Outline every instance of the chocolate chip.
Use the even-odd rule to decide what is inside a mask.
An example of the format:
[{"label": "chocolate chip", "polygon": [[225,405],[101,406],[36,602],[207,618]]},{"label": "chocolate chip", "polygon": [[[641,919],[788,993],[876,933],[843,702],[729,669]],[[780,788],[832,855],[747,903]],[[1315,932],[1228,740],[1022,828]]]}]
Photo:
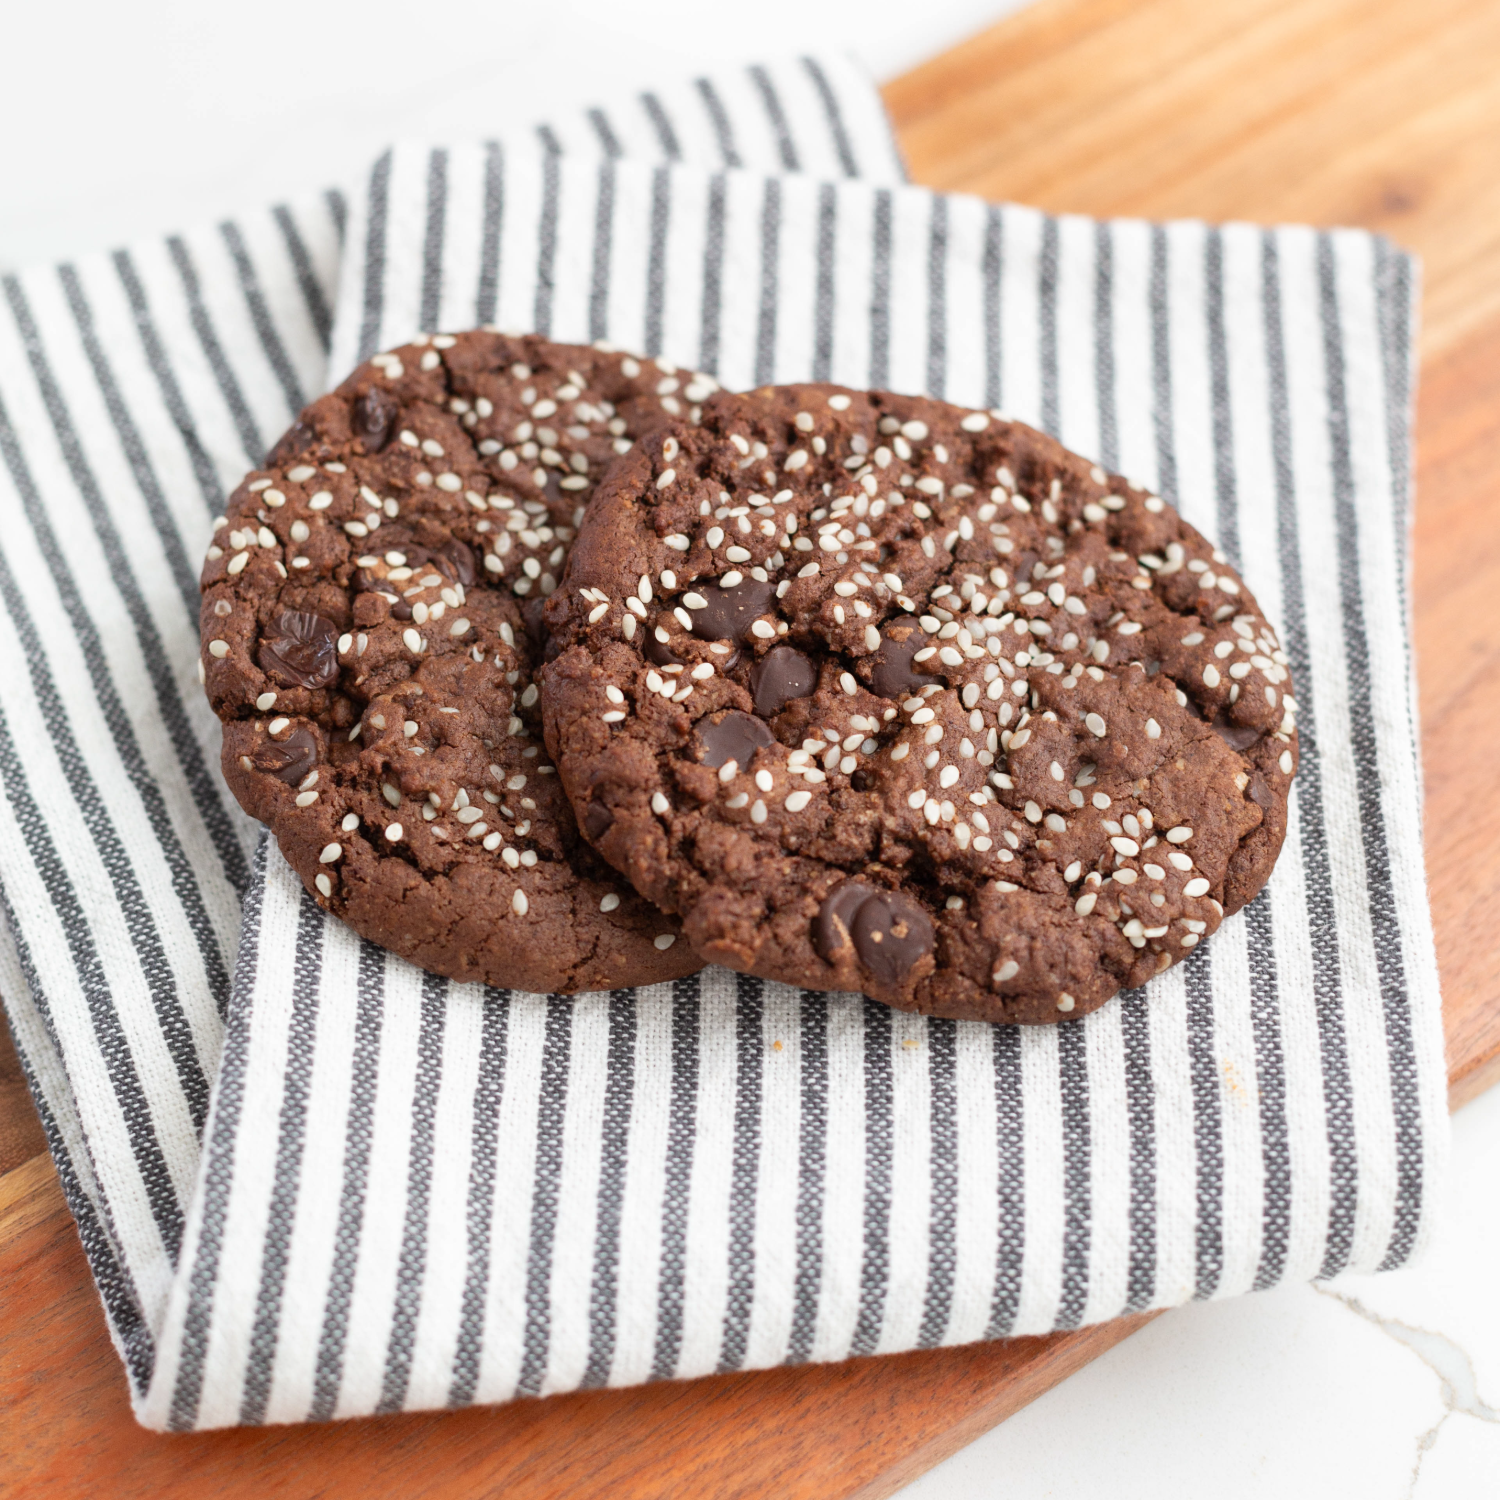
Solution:
[{"label": "chocolate chip", "polygon": [[872,691],[882,697],[897,698],[919,690],[924,686],[942,683],[941,678],[916,671],[912,664],[912,656],[926,644],[926,635],[917,625],[891,627],[882,633],[881,646],[869,659],[871,666],[868,679]]},{"label": "chocolate chip", "polygon": [[356,399],[353,406],[352,421],[354,435],[363,440],[366,455],[374,455],[382,451],[389,441],[398,416],[398,404],[394,396],[377,387],[372,387]]},{"label": "chocolate chip", "polygon": [[879,983],[897,985],[934,946],[934,929],[930,918],[921,907],[898,892],[880,890],[856,881],[847,881],[825,897],[814,923],[813,937],[816,950],[824,960],[834,964],[851,945],[859,962]]},{"label": "chocolate chip", "polygon": [[708,640],[729,640],[742,643],[751,640],[751,625],[768,610],[775,597],[775,585],[754,579],[744,579],[729,590],[716,586],[705,591],[706,605],[693,613],[692,633],[698,638]]},{"label": "chocolate chip", "polygon": [[1271,789],[1265,778],[1258,770],[1251,774],[1247,789],[1250,799],[1264,810],[1269,812],[1275,800]]},{"label": "chocolate chip", "polygon": [[318,757],[318,741],[312,730],[306,724],[299,724],[281,741],[266,740],[255,751],[252,762],[259,769],[290,785],[297,785],[316,765]]},{"label": "chocolate chip", "polygon": [[756,664],[750,673],[750,686],[756,713],[765,718],[774,717],[790,701],[809,696],[814,692],[817,682],[817,668],[806,655],[789,646],[777,646]]},{"label": "chocolate chip", "polygon": [[336,680],[339,670],[336,647],[338,627],[320,615],[287,609],[280,614],[272,631],[261,642],[257,659],[262,669],[283,683],[311,689],[322,688]]},{"label": "chocolate chip", "polygon": [[1262,737],[1262,731],[1252,726],[1241,725],[1233,722],[1222,710],[1213,721],[1212,728],[1231,748],[1241,752],[1258,742]]},{"label": "chocolate chip", "polygon": [[585,808],[582,821],[583,830],[587,838],[596,842],[605,834],[615,821],[613,813],[607,805],[598,800],[592,800]]},{"label": "chocolate chip", "polygon": [[266,457],[265,466],[272,468],[284,466],[319,440],[315,431],[299,419],[283,435],[272,448]]},{"label": "chocolate chip", "polygon": [[697,727],[698,736],[703,748],[702,762],[717,769],[733,759],[742,769],[748,766],[756,750],[774,744],[775,740],[769,729],[757,718],[737,710],[729,710],[714,722],[700,721]]}]

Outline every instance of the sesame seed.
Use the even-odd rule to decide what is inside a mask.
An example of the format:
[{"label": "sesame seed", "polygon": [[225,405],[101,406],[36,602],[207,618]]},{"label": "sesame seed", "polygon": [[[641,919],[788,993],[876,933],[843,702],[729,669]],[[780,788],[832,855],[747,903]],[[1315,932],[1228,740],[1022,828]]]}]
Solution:
[{"label": "sesame seed", "polygon": [[1165,836],[1168,842],[1176,844],[1185,843],[1193,837],[1193,829],[1185,825],[1181,825],[1168,830]]},{"label": "sesame seed", "polygon": [[659,815],[667,813],[670,809],[670,804],[665,796],[661,792],[653,793],[650,805],[653,812]]},{"label": "sesame seed", "polygon": [[1064,992],[1059,994],[1056,1004],[1056,1008],[1062,1012],[1069,1012],[1073,1010],[1075,1005],[1075,998],[1070,994]]},{"label": "sesame seed", "polygon": [[762,791],[767,792],[772,790],[774,783],[772,775],[769,771],[764,769],[757,772],[754,779],[757,787]]},{"label": "sesame seed", "polygon": [[803,789],[790,794],[786,799],[784,805],[788,812],[799,812],[807,806],[811,799],[812,793]]},{"label": "sesame seed", "polygon": [[621,898],[617,893],[609,892],[600,900],[599,910],[606,913],[615,910],[620,906]]},{"label": "sesame seed", "polygon": [[1137,855],[1139,851],[1139,845],[1135,840],[1121,836],[1115,836],[1110,839],[1111,846],[1118,854],[1128,857]]},{"label": "sesame seed", "polygon": [[1107,733],[1107,727],[1102,717],[1098,713],[1092,712],[1085,716],[1086,727],[1097,737],[1104,738]]},{"label": "sesame seed", "polygon": [[516,915],[526,915],[529,909],[529,901],[524,891],[518,887],[513,894],[511,905]]},{"label": "sesame seed", "polygon": [[752,806],[750,812],[751,821],[756,824],[763,824],[767,818],[767,811],[765,803],[761,800],[757,799]]},{"label": "sesame seed", "polygon": [[1293,769],[1293,759],[1290,751],[1283,751],[1279,759],[1278,764],[1283,773],[1290,775]]},{"label": "sesame seed", "polygon": [[1203,667],[1202,678],[1203,682],[1210,688],[1217,687],[1220,683],[1220,675],[1216,667],[1211,663]]},{"label": "sesame seed", "polygon": [[[847,695],[854,696],[858,691],[858,686],[855,679],[849,672],[845,671],[840,675],[839,682],[842,689]],[[929,719],[932,715],[929,710],[928,715]],[[914,722],[918,721],[914,715]]]},{"label": "sesame seed", "polygon": [[1004,983],[1015,977],[1019,970],[1019,964],[1014,960],[1007,960],[992,974],[992,981],[996,983]]},{"label": "sesame seed", "polygon": [[403,641],[408,650],[415,654],[420,654],[422,647],[421,637],[415,629],[407,628],[403,633]]},{"label": "sesame seed", "polygon": [[339,859],[342,853],[341,845],[337,843],[330,843],[324,847],[319,856],[320,863],[331,863]]},{"label": "sesame seed", "polygon": [[1184,895],[1190,897],[1201,897],[1208,893],[1210,886],[1209,881],[1205,878],[1200,876],[1188,881],[1183,888]]}]

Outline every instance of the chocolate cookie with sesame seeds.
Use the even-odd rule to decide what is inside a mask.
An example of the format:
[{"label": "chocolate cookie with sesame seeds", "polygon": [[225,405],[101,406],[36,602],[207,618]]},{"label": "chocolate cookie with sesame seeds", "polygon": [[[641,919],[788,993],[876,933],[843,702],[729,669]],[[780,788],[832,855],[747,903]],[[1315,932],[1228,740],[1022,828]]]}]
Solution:
[{"label": "chocolate cookie with sesame seeds", "polygon": [[1022,425],[936,401],[812,385],[710,397],[697,424],[670,423],[645,438],[602,482],[562,583],[545,608],[556,654],[541,673],[545,737],[588,840],[650,900],[682,917],[684,934],[706,959],[801,987],[860,990],[895,1006],[951,1017],[1037,1023],[1083,1014],[1180,960],[1264,884],[1282,843],[1297,746],[1289,671],[1275,634],[1227,560],[1167,505]]},{"label": "chocolate cookie with sesame seeds", "polygon": [[618,353],[480,331],[425,339],[373,359],[305,412],[258,469],[237,488],[215,530],[202,575],[202,676],[223,726],[223,773],[244,809],[271,826],[285,855],[319,903],[366,937],[426,968],[457,979],[545,993],[600,989],[678,978],[702,966],[671,920],[642,900],[583,841],[541,742],[535,673],[547,649],[540,616],[599,477],[638,434],[676,416],[690,421],[713,382]]}]

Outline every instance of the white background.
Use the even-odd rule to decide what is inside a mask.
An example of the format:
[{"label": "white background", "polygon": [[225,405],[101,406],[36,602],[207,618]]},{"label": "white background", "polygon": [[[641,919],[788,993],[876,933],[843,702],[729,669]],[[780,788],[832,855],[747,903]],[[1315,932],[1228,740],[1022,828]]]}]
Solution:
[{"label": "white background", "polygon": [[68,257],[321,188],[360,173],[391,138],[403,135],[476,134],[531,121],[621,88],[681,77],[707,65],[816,51],[852,51],[880,78],[896,75],[1019,6],[1020,0],[609,0],[347,0],[70,0],[18,0],[6,6],[0,110],[0,267]]},{"label": "white background", "polygon": [[[763,0],[744,7],[703,0],[574,0],[531,3],[262,0],[244,6],[191,0],[80,0],[8,7],[5,81],[0,90],[0,269],[73,255],[191,224],[351,177],[393,136],[434,133],[475,134],[709,65],[801,51],[851,50],[881,79],[896,75],[1018,6],[1020,0]],[[1434,1254],[1418,1269],[1318,1290],[1299,1288],[1172,1312],[902,1492],[904,1500],[1159,1500],[1163,1497],[1333,1497],[1492,1500],[1500,1494],[1500,1294],[1492,1263],[1500,1232],[1500,1090],[1459,1116],[1451,1208]]]}]

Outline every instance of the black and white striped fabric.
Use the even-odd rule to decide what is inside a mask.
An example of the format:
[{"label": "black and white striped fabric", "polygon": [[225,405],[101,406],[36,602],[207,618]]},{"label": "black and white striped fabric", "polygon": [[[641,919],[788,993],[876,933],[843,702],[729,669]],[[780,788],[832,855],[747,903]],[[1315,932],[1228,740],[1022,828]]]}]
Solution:
[{"label": "black and white striped fabric", "polygon": [[1034,1030],[923,1020],[853,996],[807,993],[713,969],[671,986],[569,999],[464,988],[416,971],[324,918],[272,847],[255,870],[203,1172],[142,1418],[176,1428],[433,1407],[1074,1327],[1127,1312],[1404,1262],[1423,1239],[1447,1130],[1438,993],[1424,889],[1405,579],[1414,265],[1364,233],[1092,222],[901,187],[721,173],[457,145],[400,147],[381,160],[354,211],[334,336],[335,367],[417,333],[487,319],[572,340],[604,339],[712,372],[731,388],[808,376],[932,393],[1025,418],[1165,494],[1233,557],[1282,631],[1298,682],[1304,750],[1287,847],[1266,892],[1181,967],[1083,1020]]},{"label": "black and white striped fabric", "polygon": [[[212,521],[226,495],[307,402],[326,388],[349,194],[335,191],[201,230],[3,279],[0,333],[0,992],[140,1411],[150,1420],[161,1381],[176,1382],[180,1352],[162,1341],[191,1278],[201,1298],[201,1260],[180,1261],[188,1224],[200,1249],[202,1136],[221,1062],[245,897],[251,891],[256,834],[218,778],[219,732],[197,681],[197,573]],[[877,92],[855,63],[834,59],[794,59],[636,93],[499,140],[486,150],[497,159],[567,155],[595,164],[629,153],[646,162],[900,182],[903,173]]]}]

